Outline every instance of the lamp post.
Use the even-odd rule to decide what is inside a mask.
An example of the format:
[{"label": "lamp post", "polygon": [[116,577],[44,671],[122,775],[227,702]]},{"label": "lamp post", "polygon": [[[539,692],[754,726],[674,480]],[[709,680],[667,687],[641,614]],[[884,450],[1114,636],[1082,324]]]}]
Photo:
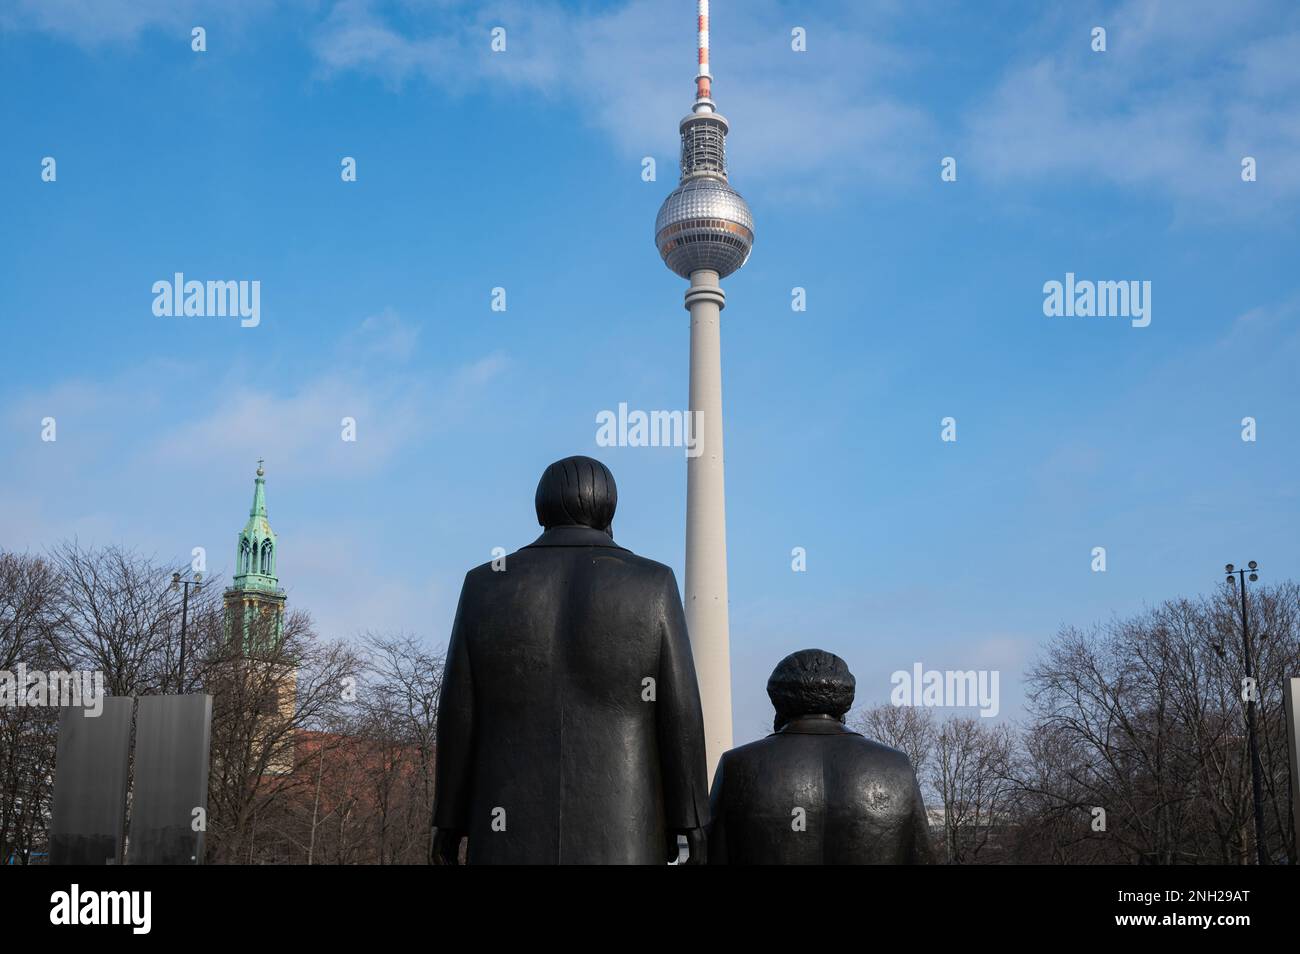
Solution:
[{"label": "lamp post", "polygon": [[188,591],[191,586],[199,589],[203,585],[201,573],[195,571],[193,580],[182,580],[179,572],[175,572],[172,577],[171,588],[173,592],[179,589],[183,590],[181,639],[180,646],[179,675],[180,693],[184,695],[184,683],[186,652],[186,631],[187,625]]},{"label": "lamp post", "polygon": [[[1248,741],[1251,764],[1257,855],[1257,864],[1265,865],[1269,864],[1265,838],[1262,786],[1262,768],[1257,741],[1256,726],[1255,698],[1258,694],[1258,685],[1254,684],[1254,692],[1247,695],[1246,704]],[[1233,564],[1226,564],[1225,569],[1228,585],[1237,585],[1240,598],[1245,674],[1246,679],[1252,680],[1253,663],[1248,623],[1246,580],[1257,581],[1258,562],[1251,560],[1246,569],[1236,569]]]}]

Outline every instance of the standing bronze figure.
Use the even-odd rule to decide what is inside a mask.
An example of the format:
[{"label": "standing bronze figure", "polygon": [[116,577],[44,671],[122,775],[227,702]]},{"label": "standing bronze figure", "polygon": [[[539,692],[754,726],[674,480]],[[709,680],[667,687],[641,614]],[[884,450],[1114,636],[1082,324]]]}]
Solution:
[{"label": "standing bronze figure", "polygon": [[536,490],[536,514],[545,531],[530,546],[467,573],[451,636],[438,714],[433,862],[455,865],[463,836],[469,864],[519,863],[662,864],[678,856],[677,834],[685,834],[694,863],[706,861],[707,779],[701,707],[679,591],[671,569],[617,546],[611,534],[618,493],[611,472],[594,458],[570,457],[548,466]]}]

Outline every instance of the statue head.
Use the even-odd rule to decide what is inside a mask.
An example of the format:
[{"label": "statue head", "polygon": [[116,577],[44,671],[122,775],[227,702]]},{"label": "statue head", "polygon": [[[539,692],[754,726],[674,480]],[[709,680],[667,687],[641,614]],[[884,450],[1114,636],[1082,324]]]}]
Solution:
[{"label": "statue head", "polygon": [[805,649],[787,656],[776,666],[767,684],[767,691],[776,711],[774,729],[779,730],[792,719],[807,715],[827,715],[843,723],[845,715],[851,707],[855,696],[855,679],[843,659],[833,654],[819,649]]},{"label": "statue head", "polygon": [[613,475],[605,465],[591,457],[573,456],[558,461],[547,467],[538,484],[535,500],[536,513],[539,524],[548,530],[554,527],[579,526],[600,530],[612,535],[612,521],[617,503],[617,490]]}]

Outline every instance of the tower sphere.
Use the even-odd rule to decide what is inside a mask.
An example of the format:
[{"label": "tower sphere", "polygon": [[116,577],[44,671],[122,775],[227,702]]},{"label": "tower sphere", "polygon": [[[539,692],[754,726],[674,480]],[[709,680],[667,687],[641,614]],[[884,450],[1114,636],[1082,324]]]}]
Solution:
[{"label": "tower sphere", "polygon": [[748,259],[754,240],[754,219],[745,200],[723,179],[708,175],[686,178],[665,200],[656,218],[656,244],[666,265],[679,276],[688,279],[695,270],[712,269],[722,278],[738,270]]},{"label": "tower sphere", "polygon": [[655,231],[656,245],[666,265],[679,276],[689,279],[695,270],[711,269],[723,278],[739,269],[748,259],[754,240],[754,224],[751,212],[744,199],[727,182],[726,141],[729,125],[725,117],[715,112],[711,100],[698,99],[693,112],[679,123],[681,177],[679,185],[664,201],[657,216]]}]

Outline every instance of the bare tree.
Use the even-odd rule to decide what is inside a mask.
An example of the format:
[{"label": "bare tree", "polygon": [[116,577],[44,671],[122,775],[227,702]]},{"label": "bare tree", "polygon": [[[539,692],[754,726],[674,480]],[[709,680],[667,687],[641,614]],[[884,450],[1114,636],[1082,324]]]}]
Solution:
[{"label": "bare tree", "polygon": [[423,864],[428,859],[437,707],[442,675],[442,657],[411,636],[368,633],[359,640],[360,668],[354,695],[344,711],[337,713],[329,732],[300,733],[292,792],[288,780],[281,781],[283,796],[275,813],[259,812],[259,830],[272,828],[287,852],[285,860],[316,864]]},{"label": "bare tree", "polygon": [[[1053,860],[1155,863],[1249,863],[1254,854],[1253,804],[1245,726],[1241,626],[1235,593],[1223,591],[1198,600],[1171,600],[1127,620],[1115,620],[1087,632],[1063,628],[1028,674],[1031,726],[1015,771],[1025,826],[1043,829],[1090,806],[1105,811],[1106,830],[1080,830],[1077,821],[1060,832]],[[1258,704],[1267,838],[1277,860],[1295,858],[1295,837],[1288,822],[1290,807],[1281,695],[1283,678],[1300,670],[1300,596],[1294,583],[1253,589],[1251,611],[1260,699]]]},{"label": "bare tree", "polygon": [[1014,739],[1007,725],[992,725],[980,719],[953,716],[942,722],[934,736],[934,755],[927,773],[930,786],[937,794],[943,809],[944,842],[948,861],[955,864],[976,862],[996,832],[1006,829],[1013,821],[1010,812],[1013,791],[1008,779]]},{"label": "bare tree", "polygon": [[313,733],[319,744],[331,745],[346,714],[349,688],[354,685],[360,669],[357,654],[343,642],[322,642],[314,632],[308,613],[298,611],[288,614],[278,634],[273,616],[254,621],[251,644],[262,648],[251,654],[242,640],[229,640],[218,622],[208,619],[207,650],[202,665],[202,685],[213,696],[212,765],[209,790],[209,843],[212,860],[227,863],[283,860],[284,807],[311,783],[311,760],[321,758],[316,745],[309,751],[299,744],[304,733]]},{"label": "bare tree", "polygon": [[[57,730],[57,708],[8,704],[0,707],[0,865],[15,860],[26,863],[32,854],[45,848],[52,793],[53,769]],[[58,598],[58,579],[51,565],[43,558],[0,551],[0,668],[14,679],[11,703],[28,688],[16,682],[19,663],[31,670],[57,669],[61,609]]]},{"label": "bare tree", "polygon": [[442,683],[444,657],[428,649],[416,638],[403,634],[392,636],[369,633],[363,640],[366,662],[366,676],[359,702],[367,722],[366,735],[383,748],[383,771],[373,774],[374,795],[381,812],[379,849],[380,861],[393,862],[403,860],[423,863],[428,856],[434,787],[434,762],[438,704]]},{"label": "bare tree", "polygon": [[[58,645],[66,668],[103,672],[106,692],[116,697],[178,691],[182,597],[171,588],[172,573],[189,567],[160,565],[130,550],[113,546],[89,550],[72,541],[53,548],[50,558],[59,579],[62,633]],[[190,620],[220,614],[220,589],[215,578],[199,589],[191,590],[188,606]]]},{"label": "bare tree", "polygon": [[855,711],[848,720],[849,725],[865,736],[902,751],[907,755],[919,779],[924,779],[935,741],[936,727],[932,710],[916,706],[897,706],[890,704],[878,704]]}]

